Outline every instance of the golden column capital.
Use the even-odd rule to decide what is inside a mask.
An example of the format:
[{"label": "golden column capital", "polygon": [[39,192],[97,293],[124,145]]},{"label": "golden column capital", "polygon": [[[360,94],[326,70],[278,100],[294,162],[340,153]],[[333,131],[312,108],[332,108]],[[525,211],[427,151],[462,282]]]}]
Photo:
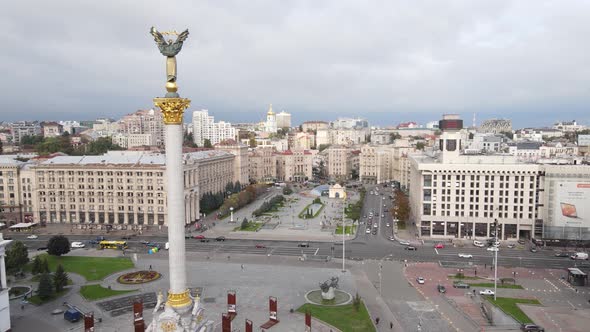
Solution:
[{"label": "golden column capital", "polygon": [[183,116],[184,110],[190,106],[190,99],[182,98],[154,98],[154,102],[155,106],[159,107],[162,112],[164,118],[163,120],[166,125],[171,125],[182,124],[183,120]]},{"label": "golden column capital", "polygon": [[166,304],[171,307],[175,308],[179,308],[188,307],[192,306],[192,300],[190,296],[190,290],[188,289],[181,293],[173,293],[169,290]]}]

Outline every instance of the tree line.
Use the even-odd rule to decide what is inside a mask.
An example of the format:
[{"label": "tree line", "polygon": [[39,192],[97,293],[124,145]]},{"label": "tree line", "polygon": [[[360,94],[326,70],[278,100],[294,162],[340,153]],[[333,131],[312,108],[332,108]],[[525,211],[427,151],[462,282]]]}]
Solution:
[{"label": "tree line", "polygon": [[70,155],[100,155],[105,153],[110,150],[123,150],[123,148],[112,142],[111,137],[101,137],[94,141],[89,141],[83,138],[81,146],[74,147],[71,142],[69,134],[65,134],[57,137],[29,136],[24,136],[21,140],[21,144],[24,148],[33,149],[41,155],[43,155],[60,152]]},{"label": "tree line", "polygon": [[258,217],[274,208],[284,201],[284,196],[280,195],[273,196],[269,201],[265,201],[260,207],[253,212],[253,216]]}]

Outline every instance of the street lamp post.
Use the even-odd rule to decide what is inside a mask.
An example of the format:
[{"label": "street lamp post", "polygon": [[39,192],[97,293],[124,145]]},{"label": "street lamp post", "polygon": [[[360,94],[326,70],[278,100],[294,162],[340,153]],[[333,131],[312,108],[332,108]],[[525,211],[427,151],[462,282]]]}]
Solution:
[{"label": "street lamp post", "polygon": [[345,219],[346,199],[346,193],[344,194],[343,205],[342,224],[342,272],[346,272],[345,267]]},{"label": "street lamp post", "polygon": [[234,223],[232,222],[234,222],[233,216],[233,212],[234,208],[232,207],[230,207],[230,222]]},{"label": "street lamp post", "polygon": [[380,262],[379,267],[379,291],[380,297],[382,294],[382,269],[383,265],[382,267],[382,262]]}]

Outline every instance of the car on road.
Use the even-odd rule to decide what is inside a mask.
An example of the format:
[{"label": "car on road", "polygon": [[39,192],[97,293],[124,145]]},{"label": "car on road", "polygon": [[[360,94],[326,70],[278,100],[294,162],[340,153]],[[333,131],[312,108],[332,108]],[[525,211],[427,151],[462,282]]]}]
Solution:
[{"label": "car on road", "polygon": [[473,243],[474,246],[479,247],[484,247],[485,245],[484,243],[476,240],[474,240]]},{"label": "car on road", "polygon": [[471,254],[460,253],[459,252],[458,257],[463,258],[473,258],[473,255]]},{"label": "car on road", "polygon": [[40,247],[36,249],[38,250],[36,251],[43,251],[49,249],[46,247]]},{"label": "car on road", "polygon": [[524,245],[526,241],[524,240],[526,239],[519,239],[517,242],[520,244]]},{"label": "car on road", "polygon": [[446,288],[442,285],[438,284],[440,285],[437,285],[437,289],[439,293],[446,293]]},{"label": "car on road", "polygon": [[36,239],[39,237],[37,235],[33,234],[28,236],[27,235],[27,239]]},{"label": "car on road", "polygon": [[537,247],[531,247],[530,250],[531,252],[536,253],[537,251]]},{"label": "car on road", "polygon": [[407,246],[404,248],[405,250],[416,251],[417,249],[417,247],[413,246]]},{"label": "car on road", "polygon": [[374,228],[378,228],[378,224],[376,222],[373,226]]},{"label": "car on road", "polygon": [[422,277],[417,277],[416,280],[418,284],[425,284],[425,279]]},{"label": "car on road", "polygon": [[366,234],[370,234],[371,233],[371,229],[369,228],[366,229]]},{"label": "car on road", "polygon": [[266,248],[266,245],[264,244],[256,244],[255,247],[258,248]]},{"label": "car on road", "polygon": [[205,239],[205,236],[201,234],[199,235],[197,235],[192,238],[196,239]]},{"label": "car on road", "polygon": [[131,236],[124,236],[120,238],[123,240],[130,240],[131,238]]},{"label": "car on road", "polygon": [[388,223],[387,222],[386,227],[390,227],[391,225],[392,224]]},{"label": "car on road", "polygon": [[384,218],[386,216],[383,214],[382,213],[381,218]]},{"label": "car on road", "polygon": [[215,239],[215,240],[219,242],[221,242],[225,241],[226,238],[224,236],[220,236]]},{"label": "car on road", "polygon": [[499,248],[497,247],[492,246],[490,247],[489,247],[485,250],[494,252],[496,251],[499,251]]},{"label": "car on road", "polygon": [[556,254],[555,252],[555,257],[570,257],[571,255],[571,253],[567,252],[557,252]]},{"label": "car on road", "polygon": [[526,332],[543,332],[545,331],[544,328],[538,325],[527,323],[523,323],[525,324],[521,324],[520,330]]},{"label": "car on road", "polygon": [[404,245],[406,246],[410,245],[410,242],[409,241],[401,240],[399,241],[400,245]]},{"label": "car on road", "polygon": [[146,245],[150,242],[149,241],[143,240],[141,240],[140,243]]},{"label": "car on road", "polygon": [[517,246],[513,243],[510,244],[509,245],[508,243],[507,248],[512,249],[516,247]]},{"label": "car on road", "polygon": [[308,247],[310,246],[308,242],[302,242],[298,244],[298,247]]},{"label": "car on road", "polygon": [[480,291],[479,294],[482,295],[494,295],[494,291],[493,291],[489,289],[487,289]]},{"label": "car on road", "polygon": [[437,249],[441,249],[445,248],[444,244],[442,243],[438,243],[434,245],[434,248]]},{"label": "car on road", "polygon": [[454,288],[462,288],[466,289],[470,288],[470,285],[469,284],[458,281],[459,282],[454,282],[453,285]]},{"label": "car on road", "polygon": [[375,228],[372,233],[373,235],[377,235],[377,231]]},{"label": "car on road", "polygon": [[85,246],[86,245],[82,242],[75,241],[77,242],[72,242],[71,245],[72,248],[84,248]]},{"label": "car on road", "polygon": [[390,239],[388,240],[395,241],[395,237],[394,236],[390,236],[389,238]]},{"label": "car on road", "polygon": [[364,214],[363,218],[367,218],[366,214],[365,216]]},{"label": "car on road", "polygon": [[206,243],[210,242],[210,239],[208,238],[202,238],[201,237],[200,242],[206,242]]}]

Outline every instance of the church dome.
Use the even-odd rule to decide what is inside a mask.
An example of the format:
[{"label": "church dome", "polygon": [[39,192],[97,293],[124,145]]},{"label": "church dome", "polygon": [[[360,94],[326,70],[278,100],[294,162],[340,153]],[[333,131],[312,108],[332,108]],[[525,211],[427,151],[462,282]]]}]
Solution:
[{"label": "church dome", "polygon": [[272,104],[270,104],[269,109],[267,113],[267,115],[273,115],[275,114],[272,109]]}]

